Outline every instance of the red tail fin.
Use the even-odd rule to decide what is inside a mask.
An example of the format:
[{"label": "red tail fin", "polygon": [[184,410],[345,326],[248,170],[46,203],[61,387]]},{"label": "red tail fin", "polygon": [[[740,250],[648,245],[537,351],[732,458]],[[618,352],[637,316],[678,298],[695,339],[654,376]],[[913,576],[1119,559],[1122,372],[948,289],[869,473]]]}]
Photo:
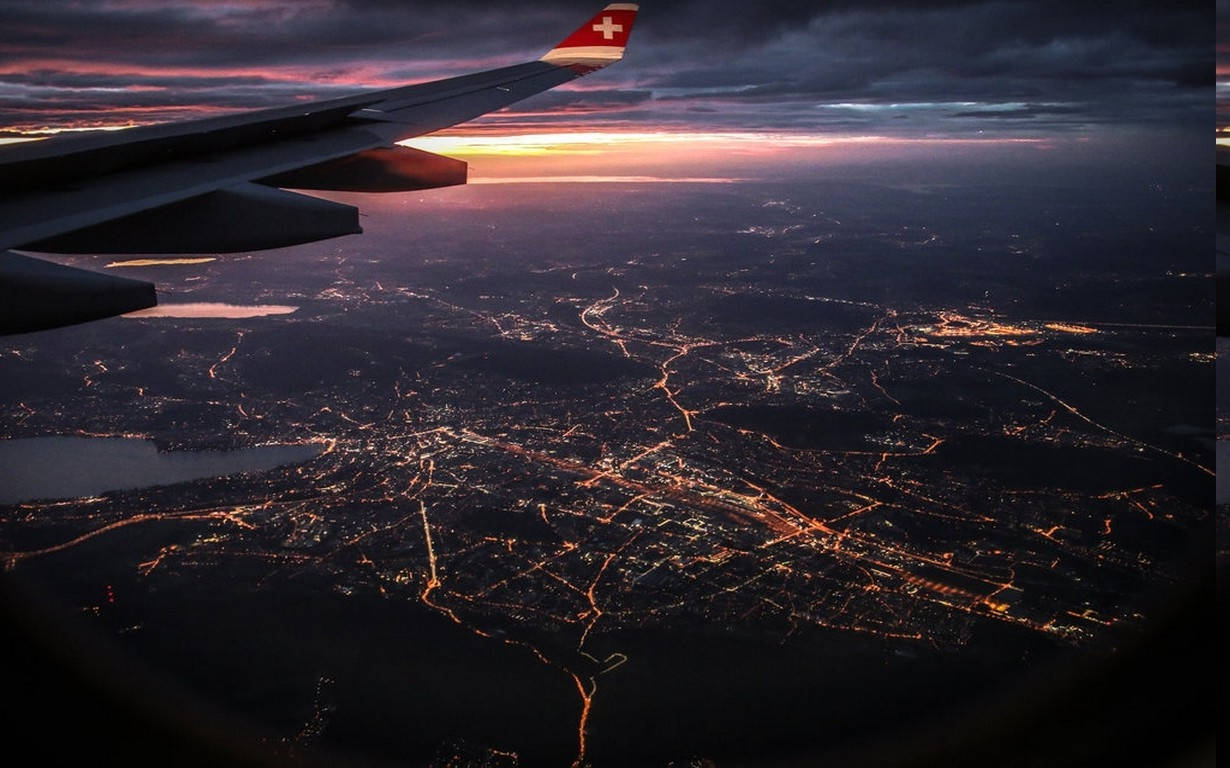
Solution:
[{"label": "red tail fin", "polygon": [[630,3],[614,3],[609,5],[542,57],[542,61],[563,66],[580,66],[596,69],[619,60],[622,56],[636,16],[638,5]]}]

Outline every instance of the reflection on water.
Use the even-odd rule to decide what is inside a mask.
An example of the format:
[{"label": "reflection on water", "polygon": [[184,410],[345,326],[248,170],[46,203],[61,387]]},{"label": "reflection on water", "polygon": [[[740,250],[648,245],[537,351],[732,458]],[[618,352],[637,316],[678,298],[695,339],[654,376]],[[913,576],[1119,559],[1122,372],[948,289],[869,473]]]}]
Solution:
[{"label": "reflection on water", "polygon": [[133,259],[111,262],[104,266],[107,268],[140,267],[176,265],[192,265],[213,262],[217,257],[191,257],[189,258],[151,258]]},{"label": "reflection on water", "polygon": [[229,451],[159,452],[153,441],[134,438],[103,438],[59,436],[0,440],[0,505],[40,499],[64,499],[88,496],[107,491],[140,488],[246,472],[256,472],[307,460],[324,450],[320,444],[266,445]]},{"label": "reflection on water", "polygon": [[289,314],[295,312],[299,307],[284,305],[235,305],[223,303],[195,302],[197,303],[164,304],[128,313],[122,317],[135,318],[168,317],[183,318],[247,318],[271,315]]}]

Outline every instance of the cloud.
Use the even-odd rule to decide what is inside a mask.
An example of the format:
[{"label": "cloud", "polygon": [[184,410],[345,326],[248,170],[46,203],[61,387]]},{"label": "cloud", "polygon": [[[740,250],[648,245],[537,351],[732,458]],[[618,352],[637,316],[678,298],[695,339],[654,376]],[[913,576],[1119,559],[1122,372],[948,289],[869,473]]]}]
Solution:
[{"label": "cloud", "polygon": [[[686,129],[768,128],[815,132],[875,131],[904,135],[958,135],[978,131],[1081,131],[1167,125],[1195,126],[1207,120],[1214,62],[1223,60],[1205,2],[1123,0],[1112,7],[1047,0],[1020,2],[1016,0],[830,0],[824,3],[687,0],[643,5],[625,62],[573,86],[536,97],[482,123],[509,127],[537,125],[561,118],[610,127],[644,122]],[[167,119],[222,110],[254,108],[451,75],[535,58],[583,20],[576,3],[551,0],[513,6],[489,1],[315,0],[290,4],[271,0],[233,0],[225,3],[179,0],[44,0],[38,3],[0,0],[7,33],[0,43],[0,126],[65,125],[114,110],[117,122]]]}]

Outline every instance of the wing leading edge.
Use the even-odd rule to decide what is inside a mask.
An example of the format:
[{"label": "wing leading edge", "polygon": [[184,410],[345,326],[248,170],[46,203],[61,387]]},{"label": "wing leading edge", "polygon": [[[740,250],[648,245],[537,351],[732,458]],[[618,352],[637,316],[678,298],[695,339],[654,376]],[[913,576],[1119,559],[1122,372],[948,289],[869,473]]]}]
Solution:
[{"label": "wing leading edge", "polygon": [[622,57],[638,6],[617,2],[606,7],[537,61],[441,80],[283,108],[92,135],[54,138],[0,149],[0,271],[0,295],[7,303],[0,315],[0,334],[19,333],[98,319],[156,304],[152,284],[92,273],[12,253],[9,249],[50,253],[188,253],[249,251],[307,242],[360,232],[356,208],[282,189],[376,192],[417,190],[466,183],[465,162],[394,144],[472,119],[607,66]]}]

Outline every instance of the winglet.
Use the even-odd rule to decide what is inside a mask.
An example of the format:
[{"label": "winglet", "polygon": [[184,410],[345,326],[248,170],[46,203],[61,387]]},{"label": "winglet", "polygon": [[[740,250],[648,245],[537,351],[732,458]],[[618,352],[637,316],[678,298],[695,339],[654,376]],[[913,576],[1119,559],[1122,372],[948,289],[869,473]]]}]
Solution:
[{"label": "winglet", "polygon": [[614,3],[609,5],[547,53],[539,60],[560,66],[581,68],[588,71],[606,66],[622,58],[639,6],[631,3]]}]

